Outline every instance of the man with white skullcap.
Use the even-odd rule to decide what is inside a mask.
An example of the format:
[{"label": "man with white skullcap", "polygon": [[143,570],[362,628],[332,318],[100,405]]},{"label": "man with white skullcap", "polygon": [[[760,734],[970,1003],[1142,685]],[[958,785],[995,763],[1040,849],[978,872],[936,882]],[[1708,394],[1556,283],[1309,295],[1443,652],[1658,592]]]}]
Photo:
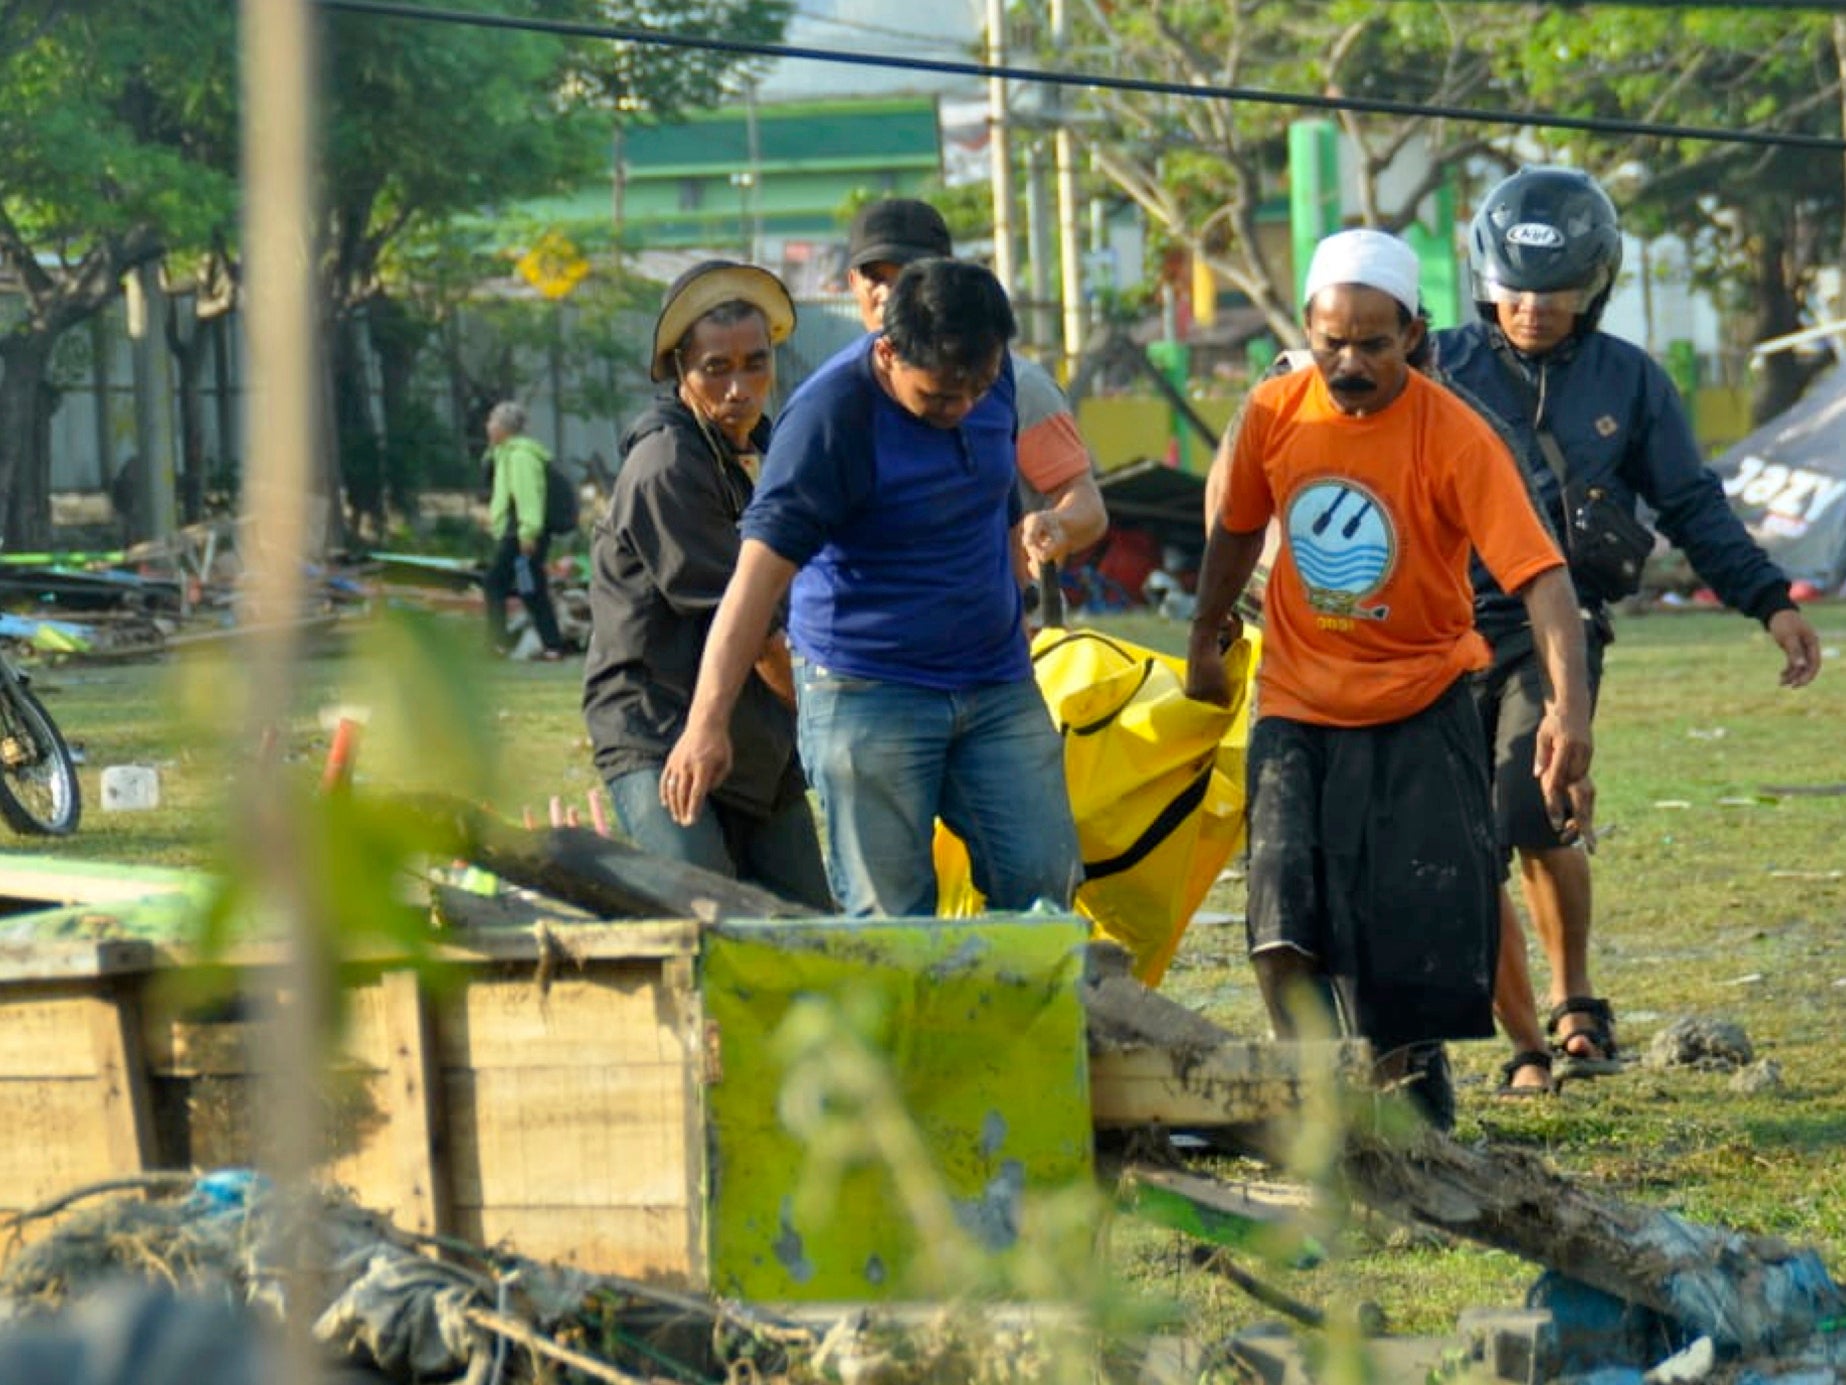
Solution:
[{"label": "man with white skullcap", "polygon": [[1305,325],[1315,367],[1258,384],[1219,457],[1228,482],[1207,543],[1188,654],[1188,694],[1225,703],[1230,694],[1221,648],[1273,517],[1283,538],[1265,595],[1264,654],[1248,757],[1250,862],[1247,924],[1252,961],[1277,1037],[1301,1036],[1318,1001],[1331,1004],[1343,1029],[1372,1041],[1385,1080],[1408,1079],[1411,1093],[1438,1126],[1453,1121],[1443,1039],[1491,1036],[1500,863],[1488,804],[1488,768],[1467,678],[1488,656],[1474,628],[1468,558],[1476,550],[1504,588],[1526,601],[1554,695],[1539,734],[1537,772],[1555,813],[1568,813],[1568,788],[1587,772],[1591,750],[1581,627],[1562,560],[1505,445],[1472,409],[1409,366],[1425,330],[1418,316],[1418,259],[1402,240],[1360,228],[1331,236],[1318,245],[1305,282]]}]

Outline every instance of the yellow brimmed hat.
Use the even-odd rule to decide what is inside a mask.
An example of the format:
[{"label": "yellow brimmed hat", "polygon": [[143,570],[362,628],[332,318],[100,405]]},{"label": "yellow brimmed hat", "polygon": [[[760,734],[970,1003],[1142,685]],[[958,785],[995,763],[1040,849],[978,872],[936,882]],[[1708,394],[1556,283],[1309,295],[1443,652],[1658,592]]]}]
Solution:
[{"label": "yellow brimmed hat", "polygon": [[675,378],[670,359],[678,344],[697,321],[724,303],[741,300],[759,309],[766,319],[771,345],[786,341],[794,329],[796,315],[793,301],[785,285],[772,273],[757,266],[725,260],[710,260],[694,265],[679,276],[668,288],[655,324],[650,373],[655,382]]}]

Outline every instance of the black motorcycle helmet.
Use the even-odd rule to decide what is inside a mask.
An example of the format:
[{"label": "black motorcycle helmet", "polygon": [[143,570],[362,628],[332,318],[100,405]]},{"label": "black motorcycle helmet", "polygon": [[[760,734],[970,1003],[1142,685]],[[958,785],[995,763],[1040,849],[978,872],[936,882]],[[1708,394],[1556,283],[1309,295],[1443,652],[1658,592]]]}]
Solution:
[{"label": "black motorcycle helmet", "polygon": [[1622,259],[1622,242],[1614,204],[1596,182],[1583,171],[1561,167],[1535,166],[1524,168],[1499,183],[1484,198],[1473,219],[1469,235],[1469,264],[1473,300],[1484,321],[1495,321],[1490,287],[1495,284],[1519,291],[1544,292],[1576,288],[1584,291],[1587,300],[1578,317],[1577,330],[1585,333],[1596,328],[1615,283]]}]

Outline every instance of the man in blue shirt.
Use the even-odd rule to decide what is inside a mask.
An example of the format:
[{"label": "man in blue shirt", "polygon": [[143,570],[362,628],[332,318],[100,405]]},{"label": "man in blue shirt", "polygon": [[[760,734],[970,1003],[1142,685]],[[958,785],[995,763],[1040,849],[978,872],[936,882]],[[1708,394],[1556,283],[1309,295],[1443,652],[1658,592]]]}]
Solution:
[{"label": "man in blue shirt", "polygon": [[1023,626],[1019,574],[1015,387],[1006,349],[1017,328],[1003,289],[986,269],[942,258],[908,265],[890,290],[882,333],[848,346],[802,385],[782,413],[742,527],[743,549],[708,638],[686,730],[665,763],[661,802],[684,824],[730,770],[729,713],[785,592],[790,598],[788,634],[797,657],[798,732],[802,761],[827,819],[830,883],[850,914],[928,915],[937,903],[931,843],[938,816],[968,845],[974,883],[994,910],[1024,909],[1040,898],[1068,908],[1081,874],[1080,858],[1063,775],[1062,744],[1034,681]]}]

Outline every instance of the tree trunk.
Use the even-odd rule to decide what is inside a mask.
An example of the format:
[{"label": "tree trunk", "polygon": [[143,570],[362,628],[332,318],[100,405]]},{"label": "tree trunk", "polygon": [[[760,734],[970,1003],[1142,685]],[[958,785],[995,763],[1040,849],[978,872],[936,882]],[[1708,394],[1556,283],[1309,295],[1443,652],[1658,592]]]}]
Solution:
[{"label": "tree trunk", "polygon": [[0,341],[0,493],[6,497],[4,517],[4,547],[14,551],[32,551],[49,547],[51,536],[50,493],[49,409],[55,406],[56,394],[48,382],[49,363],[56,335],[24,328]]},{"label": "tree trunk", "polygon": [[382,533],[383,493],[380,446],[371,413],[359,314],[349,311],[334,318],[330,326],[330,378],[334,431],[331,463],[335,470],[329,492],[337,512],[342,501],[352,527],[363,530],[369,521],[375,533]]},{"label": "tree trunk", "polygon": [[590,829],[563,827],[540,831],[518,828],[461,800],[439,795],[399,796],[394,808],[439,842],[440,853],[478,865],[507,880],[608,919],[695,919],[708,924],[727,918],[754,919],[813,917],[816,911],[755,885],[645,852],[624,841],[601,837]]},{"label": "tree trunk", "polygon": [[213,344],[213,364],[217,434],[217,468],[227,479],[227,494],[225,498],[232,508],[236,508],[238,480],[241,475],[241,450],[238,445],[238,411],[232,381],[231,317],[227,314],[211,319],[210,332]]},{"label": "tree trunk", "polygon": [[[180,299],[171,305],[167,321],[167,343],[174,360],[174,385],[179,408],[181,474],[179,478],[180,519],[183,524],[197,523],[203,516],[205,452],[203,410],[200,383],[210,332],[190,312],[182,313]],[[180,329],[182,316],[192,317],[190,332]]]},{"label": "tree trunk", "polygon": [[429,330],[397,301],[381,296],[370,302],[367,322],[371,344],[379,364],[383,449],[384,498],[406,515],[414,512],[419,491],[425,479],[419,448],[423,431],[418,422],[412,385],[415,368]]},{"label": "tree trunk", "polygon": [[[1786,267],[1790,249],[1786,232],[1781,226],[1763,226],[1754,286],[1754,339],[1759,341],[1792,333],[1800,327],[1800,303],[1787,281]],[[1787,350],[1763,355],[1761,376],[1752,403],[1752,425],[1759,426],[1781,413],[1799,398],[1814,373],[1798,355]]]}]

